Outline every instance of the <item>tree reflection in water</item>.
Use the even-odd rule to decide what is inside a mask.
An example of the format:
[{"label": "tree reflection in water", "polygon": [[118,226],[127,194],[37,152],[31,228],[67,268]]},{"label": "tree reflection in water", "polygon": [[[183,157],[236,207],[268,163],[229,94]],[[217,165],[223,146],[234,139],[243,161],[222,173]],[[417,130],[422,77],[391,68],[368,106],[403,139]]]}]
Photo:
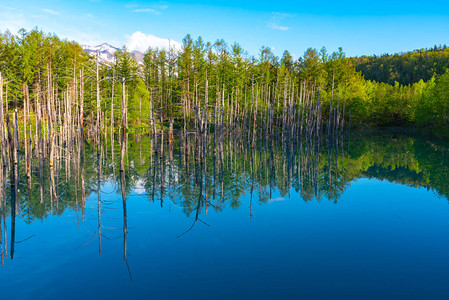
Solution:
[{"label": "tree reflection in water", "polygon": [[[449,172],[448,145],[445,141],[427,139],[406,134],[374,134],[352,134],[350,144],[348,136],[329,142],[318,143],[313,139],[299,144],[281,142],[279,138],[258,140],[253,144],[236,134],[217,141],[211,136],[200,142],[192,135],[181,136],[173,141],[161,139],[156,143],[145,136],[129,135],[125,147],[109,142],[110,147],[99,147],[99,153],[87,143],[80,150],[79,160],[64,160],[51,167],[41,161],[46,159],[40,155],[31,163],[31,176],[28,180],[21,169],[17,173],[16,184],[7,192],[8,181],[5,168],[1,174],[0,237],[1,261],[2,265],[7,256],[14,257],[16,215],[27,223],[46,219],[50,215],[61,215],[68,209],[75,210],[78,222],[85,222],[89,211],[86,207],[86,199],[93,195],[97,197],[97,209],[98,227],[94,236],[98,237],[100,255],[102,232],[102,212],[108,205],[101,200],[101,185],[109,184],[120,188],[123,212],[123,259],[127,265],[127,198],[136,188],[152,202],[160,201],[160,206],[173,204],[180,206],[187,217],[193,215],[192,225],[181,232],[180,237],[192,230],[198,221],[208,225],[200,216],[210,210],[220,211],[228,207],[235,209],[248,209],[249,219],[255,216],[254,203],[264,204],[271,200],[275,191],[279,192],[281,198],[289,197],[292,189],[301,195],[302,200],[307,201],[326,199],[336,204],[352,181],[361,178],[374,178],[416,187],[426,187],[445,199],[449,199],[449,185],[447,179]],[[250,200],[250,207],[241,207],[241,200],[246,194]],[[125,172],[119,171],[120,157],[125,157]],[[124,148],[127,155],[117,155]]]}]

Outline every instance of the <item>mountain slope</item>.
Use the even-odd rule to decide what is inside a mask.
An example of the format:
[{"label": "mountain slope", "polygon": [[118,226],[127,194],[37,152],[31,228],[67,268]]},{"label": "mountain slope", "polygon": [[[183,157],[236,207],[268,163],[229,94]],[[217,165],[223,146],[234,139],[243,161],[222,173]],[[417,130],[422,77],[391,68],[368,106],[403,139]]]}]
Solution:
[{"label": "mountain slope", "polygon": [[[81,45],[82,49],[90,55],[95,56],[98,50],[99,57],[99,61],[103,63],[112,64],[114,64],[116,59],[115,54],[115,52],[122,49],[113,46],[107,43],[103,43],[103,44],[95,46],[83,45]],[[134,58],[137,63],[143,63],[143,59],[144,55],[142,52],[135,50],[129,53],[132,55],[130,56]]]},{"label": "mountain slope", "polygon": [[444,74],[449,66],[449,49],[445,46],[435,47],[428,49],[424,49],[390,55],[386,54],[381,56],[366,56],[350,58],[357,71],[361,72],[367,80],[373,80],[379,82],[384,82],[393,85],[397,82],[403,85],[412,84],[420,80],[427,81],[436,75],[437,76]]}]

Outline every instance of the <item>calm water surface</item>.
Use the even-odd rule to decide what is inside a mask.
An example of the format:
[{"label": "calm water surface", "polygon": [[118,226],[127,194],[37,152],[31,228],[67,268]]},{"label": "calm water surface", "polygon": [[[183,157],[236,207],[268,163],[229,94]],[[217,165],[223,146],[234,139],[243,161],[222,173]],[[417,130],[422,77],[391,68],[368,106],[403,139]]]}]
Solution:
[{"label": "calm water surface", "polygon": [[331,147],[311,145],[288,147],[277,142],[259,141],[253,150],[245,141],[227,140],[215,151],[211,145],[204,159],[196,159],[194,141],[188,156],[177,140],[172,151],[167,148],[157,154],[148,139],[128,137],[127,169],[122,177],[118,169],[118,151],[112,156],[110,141],[99,160],[88,144],[85,150],[84,201],[79,168],[61,165],[56,176],[56,199],[51,196],[47,169],[42,182],[42,199],[38,171],[34,165],[30,191],[23,177],[17,196],[17,216],[11,217],[11,206],[14,202],[8,184],[6,191],[7,206],[2,211],[2,264],[0,268],[0,299],[122,299],[126,298],[169,299],[449,299],[449,183],[449,145],[445,142],[402,134],[382,134],[354,135]]}]

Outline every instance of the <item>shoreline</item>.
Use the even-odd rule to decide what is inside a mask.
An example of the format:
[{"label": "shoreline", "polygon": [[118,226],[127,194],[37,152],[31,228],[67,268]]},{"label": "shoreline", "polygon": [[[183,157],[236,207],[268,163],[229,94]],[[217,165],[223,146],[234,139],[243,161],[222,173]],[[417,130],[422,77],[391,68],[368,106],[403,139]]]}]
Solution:
[{"label": "shoreline", "polygon": [[449,128],[445,130],[444,128],[436,128],[426,127],[422,128],[416,127],[394,126],[381,127],[377,126],[369,126],[365,127],[361,126],[357,126],[351,129],[351,133],[366,133],[383,132],[391,134],[400,134],[398,133],[405,134],[415,134],[420,135],[424,137],[431,138],[435,138],[443,140],[449,141]]}]

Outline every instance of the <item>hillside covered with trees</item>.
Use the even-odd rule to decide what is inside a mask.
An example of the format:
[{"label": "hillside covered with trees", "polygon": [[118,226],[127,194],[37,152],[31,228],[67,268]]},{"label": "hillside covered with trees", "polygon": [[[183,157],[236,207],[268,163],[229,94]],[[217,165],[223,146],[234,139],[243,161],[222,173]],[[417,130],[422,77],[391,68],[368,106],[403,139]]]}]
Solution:
[{"label": "hillside covered with trees", "polygon": [[356,57],[351,59],[357,71],[361,72],[365,79],[374,81],[387,83],[393,85],[397,82],[403,85],[408,85],[421,81],[419,80],[428,81],[433,77],[443,75],[449,67],[449,50],[445,44],[428,49],[421,49],[403,53],[390,54]]}]

